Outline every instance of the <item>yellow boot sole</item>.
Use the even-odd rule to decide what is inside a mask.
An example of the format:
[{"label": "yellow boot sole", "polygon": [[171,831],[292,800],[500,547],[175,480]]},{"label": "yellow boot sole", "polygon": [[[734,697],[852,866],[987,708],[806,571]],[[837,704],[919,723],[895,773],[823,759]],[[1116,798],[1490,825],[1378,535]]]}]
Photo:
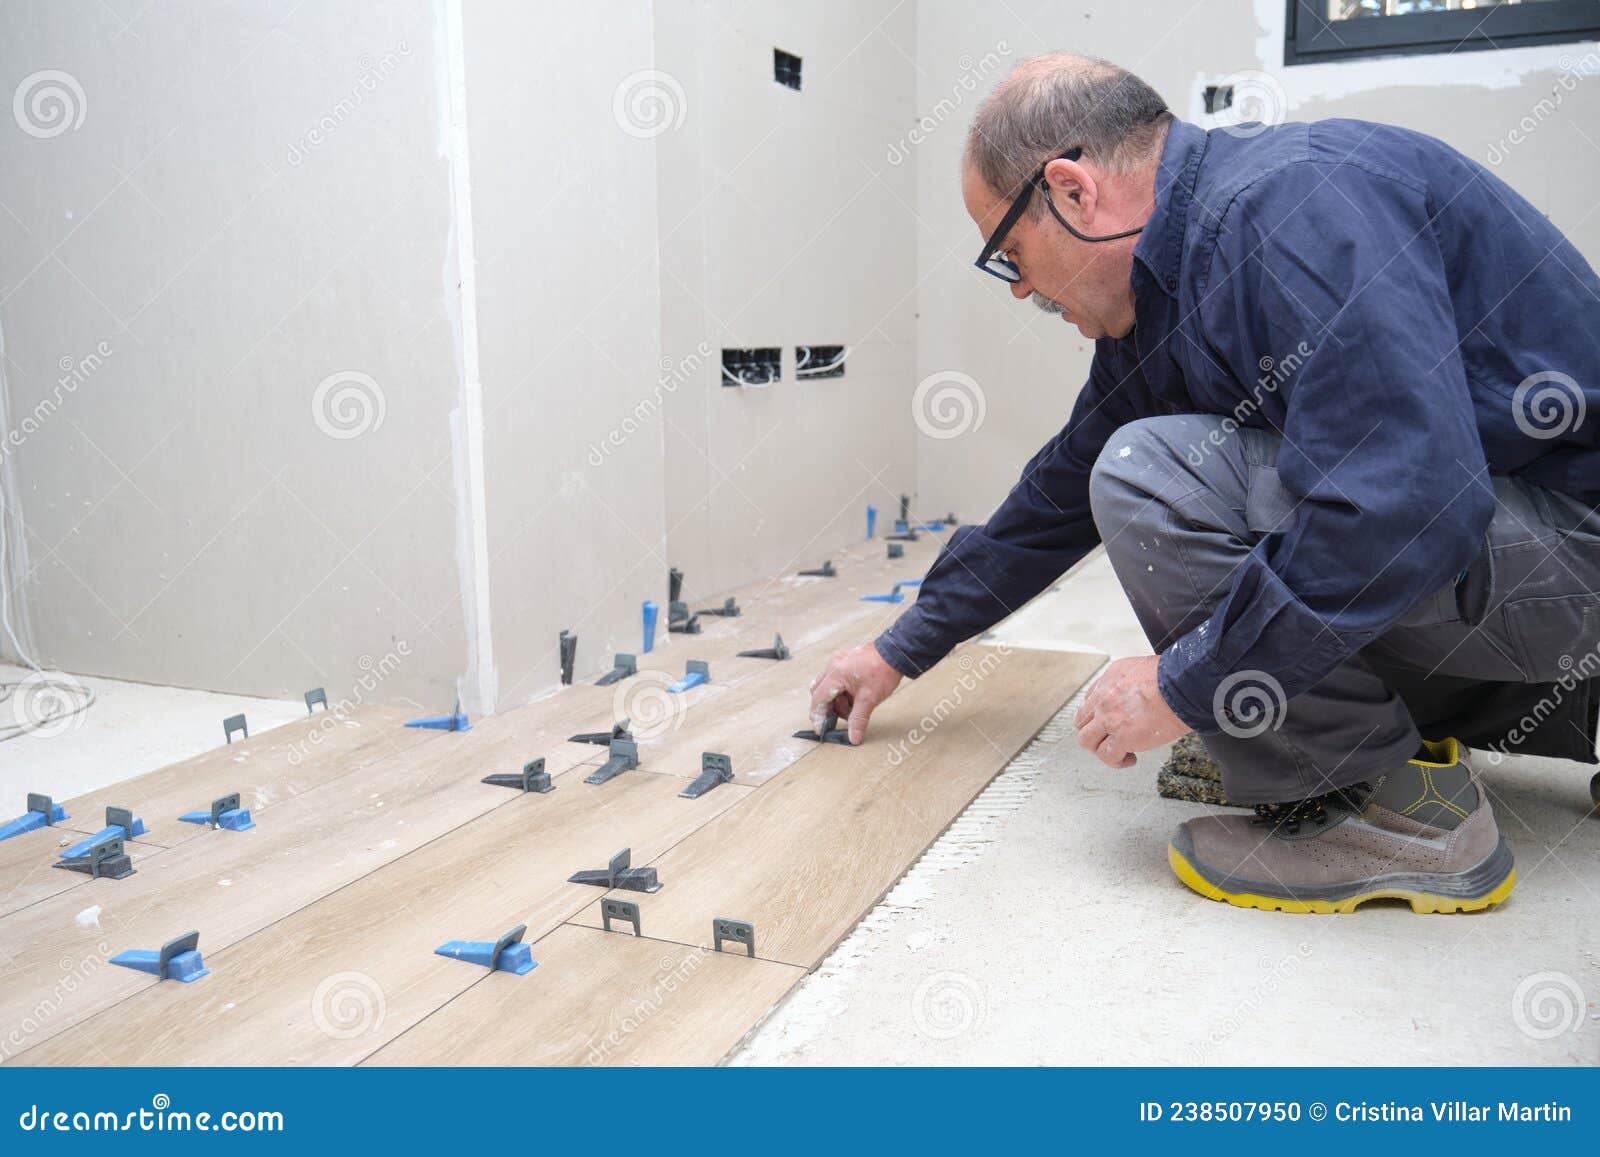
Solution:
[{"label": "yellow boot sole", "polygon": [[1379,889],[1338,900],[1309,899],[1301,900],[1242,892],[1229,892],[1217,887],[1204,878],[1175,846],[1169,845],[1168,862],[1180,880],[1192,890],[1208,899],[1225,902],[1239,907],[1297,913],[1333,914],[1352,912],[1365,901],[1382,898],[1403,899],[1416,913],[1448,913],[1484,910],[1504,900],[1512,891],[1516,878],[1515,868],[1490,893],[1474,898],[1450,897],[1403,889]]}]

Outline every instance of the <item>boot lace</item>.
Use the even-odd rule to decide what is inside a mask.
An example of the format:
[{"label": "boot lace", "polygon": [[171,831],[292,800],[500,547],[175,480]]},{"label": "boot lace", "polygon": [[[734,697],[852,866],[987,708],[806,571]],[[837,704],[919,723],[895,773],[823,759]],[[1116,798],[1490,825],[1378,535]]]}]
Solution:
[{"label": "boot lace", "polygon": [[1330,806],[1346,811],[1359,811],[1367,789],[1366,784],[1358,784],[1303,800],[1280,803],[1264,803],[1254,805],[1254,817],[1250,823],[1270,826],[1275,831],[1280,829],[1291,835],[1298,833],[1303,825],[1310,823],[1320,828],[1328,822]]}]

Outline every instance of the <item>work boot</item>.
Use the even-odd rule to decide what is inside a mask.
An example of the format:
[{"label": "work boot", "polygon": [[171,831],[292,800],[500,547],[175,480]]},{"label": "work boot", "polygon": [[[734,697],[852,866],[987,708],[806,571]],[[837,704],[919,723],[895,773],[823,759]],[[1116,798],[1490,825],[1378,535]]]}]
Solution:
[{"label": "work boot", "polygon": [[1500,836],[1486,793],[1466,762],[1454,737],[1438,742],[1424,741],[1424,751],[1372,784],[1363,783],[1297,803],[1255,805],[1255,816],[1211,815],[1183,822],[1169,848],[1169,861],[1180,880],[1202,896],[1244,907],[1299,912],[1349,912],[1368,899],[1404,898],[1415,912],[1478,911],[1504,900],[1516,883],[1512,852]]}]

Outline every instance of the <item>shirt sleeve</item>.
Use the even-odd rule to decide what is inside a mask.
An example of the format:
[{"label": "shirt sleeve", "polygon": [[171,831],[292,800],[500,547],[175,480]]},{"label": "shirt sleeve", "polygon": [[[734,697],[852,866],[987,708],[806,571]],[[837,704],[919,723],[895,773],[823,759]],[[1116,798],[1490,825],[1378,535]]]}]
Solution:
[{"label": "shirt sleeve", "polygon": [[1235,387],[1270,396],[1259,408],[1282,421],[1277,473],[1294,506],[1248,553],[1210,617],[1163,652],[1158,662],[1158,688],[1175,713],[1202,734],[1232,722],[1230,689],[1248,681],[1284,703],[1315,685],[1351,654],[1386,631],[1416,602],[1445,583],[1478,555],[1495,503],[1463,366],[1445,262],[1434,234],[1427,191],[1357,166],[1303,162],[1266,177],[1228,206],[1201,292],[1200,327]]},{"label": "shirt sleeve", "polygon": [[1078,396],[1067,425],[1038,451],[1024,469],[1020,480],[984,525],[958,527],[924,578],[915,603],[874,641],[880,656],[900,673],[913,679],[940,661],[953,647],[1000,621],[1034,597],[1100,541],[1088,504],[1089,471],[1111,433],[1126,422],[1157,412],[1144,377],[1116,341],[1098,340],[1088,380]]}]

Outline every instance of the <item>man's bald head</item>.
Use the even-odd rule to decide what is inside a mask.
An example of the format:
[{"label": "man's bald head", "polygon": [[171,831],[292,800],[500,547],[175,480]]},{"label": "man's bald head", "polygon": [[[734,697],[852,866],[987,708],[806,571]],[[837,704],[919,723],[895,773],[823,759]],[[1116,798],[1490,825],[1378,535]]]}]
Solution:
[{"label": "man's bald head", "polygon": [[[1125,172],[1151,165],[1173,115],[1155,90],[1130,72],[1103,60],[1067,54],[1052,54],[1022,61],[980,106],[968,134],[964,160],[996,195],[1009,198],[1048,160],[1075,146],[1083,149],[1083,160],[1109,172]],[[1044,211],[1043,203],[1036,201],[1028,207],[1030,217]]]}]

